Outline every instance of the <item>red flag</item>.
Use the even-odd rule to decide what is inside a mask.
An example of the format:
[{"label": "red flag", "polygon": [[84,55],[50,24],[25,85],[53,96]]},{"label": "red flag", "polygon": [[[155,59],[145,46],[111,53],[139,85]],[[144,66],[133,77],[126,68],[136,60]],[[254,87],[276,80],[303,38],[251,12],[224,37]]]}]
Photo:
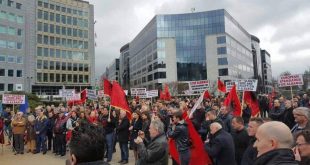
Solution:
[{"label": "red flag", "polygon": [[165,100],[169,101],[170,99],[171,101],[171,95],[170,94],[168,85],[166,83],[164,92],[165,98]]},{"label": "red flag", "polygon": [[244,102],[246,102],[249,106],[251,109],[251,116],[253,116],[253,117],[257,115],[260,111],[259,106],[259,104],[254,92],[250,91],[244,91]]},{"label": "red flag", "polygon": [[275,88],[273,88],[272,91],[272,93],[268,95],[269,99],[269,109],[272,109],[273,104],[273,100],[276,95]]},{"label": "red flag", "polygon": [[110,96],[111,98],[112,89],[112,85],[109,80],[105,79],[104,80],[104,94]]},{"label": "red flag", "polygon": [[114,81],[112,86],[111,101],[111,106],[112,106],[118,109],[125,111],[129,120],[131,119],[131,113],[132,113],[130,109],[127,101],[126,96],[123,89],[122,88],[117,82],[118,81]]},{"label": "red flag", "polygon": [[[183,114],[183,118],[186,122],[188,125],[188,132],[192,143],[191,152],[190,165],[205,165],[212,164],[207,152],[204,149],[204,144],[200,136],[196,130],[190,119],[189,119],[187,115],[187,111],[186,110]],[[179,156],[176,147],[175,142],[173,139],[169,139],[169,150],[170,154],[173,158],[175,160],[180,164],[179,160]]]},{"label": "red flag", "polygon": [[85,103],[86,101],[87,94],[87,90],[85,88],[80,94],[81,98],[81,102]]},{"label": "red flag", "polygon": [[219,79],[218,78],[217,87],[218,85],[218,90],[222,92],[226,93],[226,87],[224,83]]},{"label": "red flag", "polygon": [[159,99],[164,100],[165,100],[165,95],[160,89],[159,91]]},{"label": "red flag", "polygon": [[206,90],[203,97],[205,99],[210,99],[211,97],[211,96],[208,91],[209,90]]},{"label": "red flag", "polygon": [[241,116],[242,114],[242,110],[239,99],[237,93],[236,89],[236,85],[234,85],[224,101],[224,105],[228,107],[229,108],[233,111],[233,115],[236,116]]}]

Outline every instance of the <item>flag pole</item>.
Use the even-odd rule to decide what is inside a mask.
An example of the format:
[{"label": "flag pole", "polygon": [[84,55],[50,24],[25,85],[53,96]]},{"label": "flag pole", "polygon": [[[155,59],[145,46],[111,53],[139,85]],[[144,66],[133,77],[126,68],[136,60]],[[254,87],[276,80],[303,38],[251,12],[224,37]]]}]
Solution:
[{"label": "flag pole", "polygon": [[242,98],[242,103],[241,107],[242,105],[241,110],[243,109],[244,101],[244,97],[245,91],[243,91]]},{"label": "flag pole", "polygon": [[292,86],[290,86],[291,95],[291,99],[293,99],[293,93]]}]

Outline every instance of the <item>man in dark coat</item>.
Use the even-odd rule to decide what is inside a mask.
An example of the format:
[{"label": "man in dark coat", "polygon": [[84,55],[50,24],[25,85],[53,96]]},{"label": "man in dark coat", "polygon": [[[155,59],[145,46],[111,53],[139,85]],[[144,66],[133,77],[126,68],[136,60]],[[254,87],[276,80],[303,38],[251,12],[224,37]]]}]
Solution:
[{"label": "man in dark coat", "polygon": [[150,135],[151,139],[149,142],[145,137],[145,136],[144,132],[139,132],[139,136],[135,139],[135,143],[137,143],[138,148],[139,158],[137,162],[137,165],[168,165],[168,147],[167,140],[164,133],[164,125],[158,118],[157,120],[153,120],[150,125]]},{"label": "man in dark coat", "polygon": [[223,129],[227,131],[229,133],[231,133],[232,130],[231,125],[231,121],[233,117],[231,114],[230,110],[225,106],[222,106],[220,110],[220,114],[219,116],[222,121],[223,121],[224,125]]},{"label": "man in dark coat", "polygon": [[292,103],[290,100],[286,100],[285,103],[285,111],[283,113],[281,121],[284,123],[291,129],[294,127],[295,123],[295,119],[293,114],[293,110]]},{"label": "man in dark coat", "polygon": [[212,159],[214,164],[215,165],[236,165],[235,158],[235,151],[233,139],[231,135],[226,131],[222,128],[221,124],[215,122],[210,125],[210,131],[211,135],[209,143],[207,139],[207,141],[204,147],[207,152]]},{"label": "man in dark coat", "polygon": [[257,149],[253,147],[254,144],[256,140],[255,135],[259,126],[263,124],[265,122],[260,118],[251,118],[249,122],[247,131],[250,138],[248,145],[244,153],[241,161],[241,165],[253,165],[255,160],[257,156]]},{"label": "man in dark coat", "polygon": [[224,125],[222,121],[222,120],[217,117],[217,113],[216,110],[211,110],[207,112],[206,111],[205,119],[202,123],[199,131],[198,131],[203,141],[205,141],[210,131],[210,124],[214,123],[212,122],[217,122],[221,124],[224,128]]},{"label": "man in dark coat", "polygon": [[117,128],[116,127],[117,135],[121,152],[121,160],[118,162],[122,164],[126,164],[128,163],[129,151],[128,146],[129,134],[129,130],[130,124],[128,119],[126,115],[126,112],[121,110],[120,113],[119,122]]},{"label": "man in dark coat", "polygon": [[294,142],[293,136],[290,131],[290,130],[284,123],[276,121],[270,121],[272,122],[267,122],[261,125],[258,129],[256,135],[255,135],[257,140],[256,141],[254,145],[257,149],[258,153],[257,158],[254,163],[254,165],[298,165],[297,161],[295,161],[295,157],[293,152],[291,148]]},{"label": "man in dark coat", "polygon": [[232,133],[233,139],[234,139],[235,149],[235,156],[237,164],[240,165],[243,154],[245,151],[248,145],[248,143],[250,139],[250,137],[248,136],[246,128],[245,129],[243,118],[239,116],[232,118],[232,126],[234,130]]},{"label": "man in dark coat", "polygon": [[179,159],[181,163],[181,165],[188,165],[190,161],[190,145],[191,147],[189,136],[187,124],[183,119],[182,115],[183,115],[181,110],[175,110],[173,113],[172,124],[169,125],[167,134],[169,135],[167,136],[175,140],[177,150],[179,154]]}]

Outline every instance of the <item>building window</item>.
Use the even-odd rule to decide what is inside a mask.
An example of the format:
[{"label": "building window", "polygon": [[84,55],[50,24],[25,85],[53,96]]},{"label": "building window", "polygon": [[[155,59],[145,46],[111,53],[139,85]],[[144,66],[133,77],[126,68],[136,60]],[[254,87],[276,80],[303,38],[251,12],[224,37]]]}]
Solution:
[{"label": "building window", "polygon": [[9,69],[8,72],[8,77],[13,77],[14,75],[14,70],[13,69]]},{"label": "building window", "polygon": [[49,55],[49,49],[48,48],[44,48],[44,57],[48,57]]},{"label": "building window", "polygon": [[83,64],[79,64],[79,71],[83,71]]},{"label": "building window", "polygon": [[6,56],[4,55],[0,55],[0,62],[6,62]]},{"label": "building window", "polygon": [[151,75],[148,75],[148,81],[152,81],[153,79],[153,74],[149,74]]},{"label": "building window", "polygon": [[48,36],[44,35],[44,40],[43,38],[44,44],[48,45],[49,41],[48,43]]},{"label": "building window", "polygon": [[3,25],[0,25],[0,33],[5,34],[7,33],[7,27]]},{"label": "building window", "polygon": [[55,5],[51,4],[49,5],[51,6],[49,6],[51,10],[54,10],[55,9]]},{"label": "building window", "polygon": [[66,24],[66,16],[65,15],[61,15],[61,22],[64,24]]},{"label": "building window", "polygon": [[226,47],[218,47],[217,50],[217,54],[219,55],[228,53],[227,52]]},{"label": "building window", "polygon": [[68,71],[72,71],[72,63],[68,63],[67,65],[67,69]]},{"label": "building window", "polygon": [[62,62],[62,71],[66,71],[66,62]]},{"label": "building window", "polygon": [[44,43],[42,41],[42,35],[38,34],[37,37],[37,42],[40,44]]},{"label": "building window", "polygon": [[60,11],[60,6],[56,5],[56,11]]},{"label": "building window", "polygon": [[50,70],[54,70],[55,69],[55,65],[54,61],[50,61]]},{"label": "building window", "polygon": [[12,6],[14,2],[12,0],[8,0],[7,2],[7,6],[13,7]]},{"label": "building window", "polygon": [[79,75],[79,83],[83,83],[83,75]]},{"label": "building window", "polygon": [[62,82],[66,82],[67,81],[66,78],[66,74],[62,74],[61,78],[62,76]]},{"label": "building window", "polygon": [[0,18],[3,19],[7,19],[7,15],[5,11],[1,11],[0,14]]},{"label": "building window", "polygon": [[42,73],[37,73],[37,80],[38,82],[42,82]]},{"label": "building window", "polygon": [[48,20],[49,18],[48,12],[46,11],[44,11],[44,16],[43,14],[44,20]]},{"label": "building window", "polygon": [[3,48],[7,48],[7,42],[3,40],[0,40],[0,47]]},{"label": "building window", "polygon": [[56,14],[56,22],[59,23],[60,23],[60,14]]},{"label": "building window", "polygon": [[60,70],[60,62],[58,61],[56,61],[56,70]]},{"label": "building window", "polygon": [[8,34],[11,35],[16,35],[16,29],[12,27],[9,27],[8,30]]},{"label": "building window", "polygon": [[72,82],[72,75],[70,74],[68,74],[67,80],[68,82]]},{"label": "building window", "polygon": [[42,1],[38,1],[38,6],[42,7],[43,6],[43,2]]},{"label": "building window", "polygon": [[21,23],[20,24],[24,23],[24,19],[23,16],[17,16],[17,23]]},{"label": "building window", "polygon": [[54,82],[55,81],[54,78],[54,73],[50,73],[50,82]]},{"label": "building window", "polygon": [[227,58],[218,58],[218,65],[228,65],[228,63]]},{"label": "building window", "polygon": [[71,16],[67,16],[67,24],[71,25],[72,23],[72,17]]},{"label": "building window", "polygon": [[15,56],[8,56],[7,61],[9,63],[15,63],[16,61],[15,60]]},{"label": "building window", "polygon": [[22,49],[22,43],[17,42],[17,49]]},{"label": "building window", "polygon": [[84,72],[88,72],[89,71],[88,64],[84,64]]},{"label": "building window", "polygon": [[42,56],[42,51],[43,51],[42,47],[38,47],[37,50],[37,56]]},{"label": "building window", "polygon": [[0,69],[0,76],[5,76],[5,69]]},{"label": "building window", "polygon": [[22,77],[22,70],[17,70],[16,73],[16,77]]},{"label": "building window", "polygon": [[89,76],[87,75],[84,76],[84,81],[85,83],[89,83]]},{"label": "building window", "polygon": [[51,36],[50,39],[50,45],[55,45],[55,38]]},{"label": "building window", "polygon": [[17,3],[16,2],[16,7],[17,9],[21,9],[22,5],[23,4]]},{"label": "building window", "polygon": [[60,26],[56,25],[56,34],[59,34],[60,36]]},{"label": "building window", "polygon": [[4,91],[4,84],[2,82],[0,85],[0,91]]},{"label": "building window", "polygon": [[15,14],[11,13],[9,13],[8,18],[9,21],[14,22],[16,21],[16,17]]},{"label": "building window", "polygon": [[16,43],[12,41],[8,41],[7,44],[9,45],[7,45],[9,49],[16,49]]},{"label": "building window", "polygon": [[13,91],[14,87],[13,89],[14,85],[12,84],[8,84],[8,91]]},{"label": "building window", "polygon": [[48,32],[48,28],[49,28],[47,23],[44,23],[44,32]]},{"label": "building window", "polygon": [[217,37],[217,44],[222,44],[226,43],[226,36],[221,36]]},{"label": "building window", "polygon": [[17,35],[20,36],[22,36],[22,29],[18,29],[17,31]]},{"label": "building window", "polygon": [[16,63],[19,64],[23,64],[23,57],[17,57],[16,59]]},{"label": "building window", "polygon": [[49,8],[49,4],[45,2],[44,3],[44,8]]},{"label": "building window", "polygon": [[61,57],[60,52],[62,52],[58,49],[56,49],[56,58],[60,58]]},{"label": "building window", "polygon": [[62,12],[66,12],[66,7],[61,7],[61,10]]},{"label": "building window", "polygon": [[76,83],[78,82],[78,75],[73,75],[73,82]]},{"label": "building window", "polygon": [[48,14],[50,15],[50,21],[54,21],[55,17],[55,14],[53,13]]},{"label": "building window", "polygon": [[50,24],[50,33],[54,33],[54,27],[56,27],[52,24]]},{"label": "building window", "polygon": [[43,62],[43,69],[48,69],[48,62],[49,61],[45,60]]},{"label": "building window", "polygon": [[51,48],[50,49],[50,54],[49,54],[51,58],[52,56],[52,59],[55,55],[55,49]]},{"label": "building window", "polygon": [[48,82],[48,73],[43,73],[43,80],[44,82]]},{"label": "building window", "polygon": [[226,68],[222,69],[219,69],[219,76],[228,76],[228,69]]},{"label": "building window", "polygon": [[37,60],[37,69],[42,69],[42,60]]},{"label": "building window", "polygon": [[62,27],[62,35],[66,35],[66,27]]},{"label": "building window", "polygon": [[73,71],[78,71],[78,66],[75,62],[73,65]]},{"label": "building window", "polygon": [[59,37],[56,37],[56,46],[60,46],[60,44],[61,42]]}]

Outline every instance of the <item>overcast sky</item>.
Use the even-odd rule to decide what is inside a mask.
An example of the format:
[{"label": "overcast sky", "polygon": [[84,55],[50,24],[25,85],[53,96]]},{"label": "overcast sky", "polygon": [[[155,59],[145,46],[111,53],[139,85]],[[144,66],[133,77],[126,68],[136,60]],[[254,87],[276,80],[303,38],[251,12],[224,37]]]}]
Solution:
[{"label": "overcast sky", "polygon": [[260,45],[262,49],[266,49],[271,55],[272,69],[274,78],[284,71],[289,71],[292,73],[303,73],[305,69],[310,68],[310,0],[89,0],[90,3],[94,5],[95,9],[95,31],[97,35],[95,41],[98,45],[95,49],[96,55],[96,76],[101,75],[112,60],[119,57],[119,50],[122,46],[131,41],[156,14],[175,14],[191,12],[191,8],[195,8],[195,12],[219,9],[225,8],[250,34],[253,34],[261,40]]}]

